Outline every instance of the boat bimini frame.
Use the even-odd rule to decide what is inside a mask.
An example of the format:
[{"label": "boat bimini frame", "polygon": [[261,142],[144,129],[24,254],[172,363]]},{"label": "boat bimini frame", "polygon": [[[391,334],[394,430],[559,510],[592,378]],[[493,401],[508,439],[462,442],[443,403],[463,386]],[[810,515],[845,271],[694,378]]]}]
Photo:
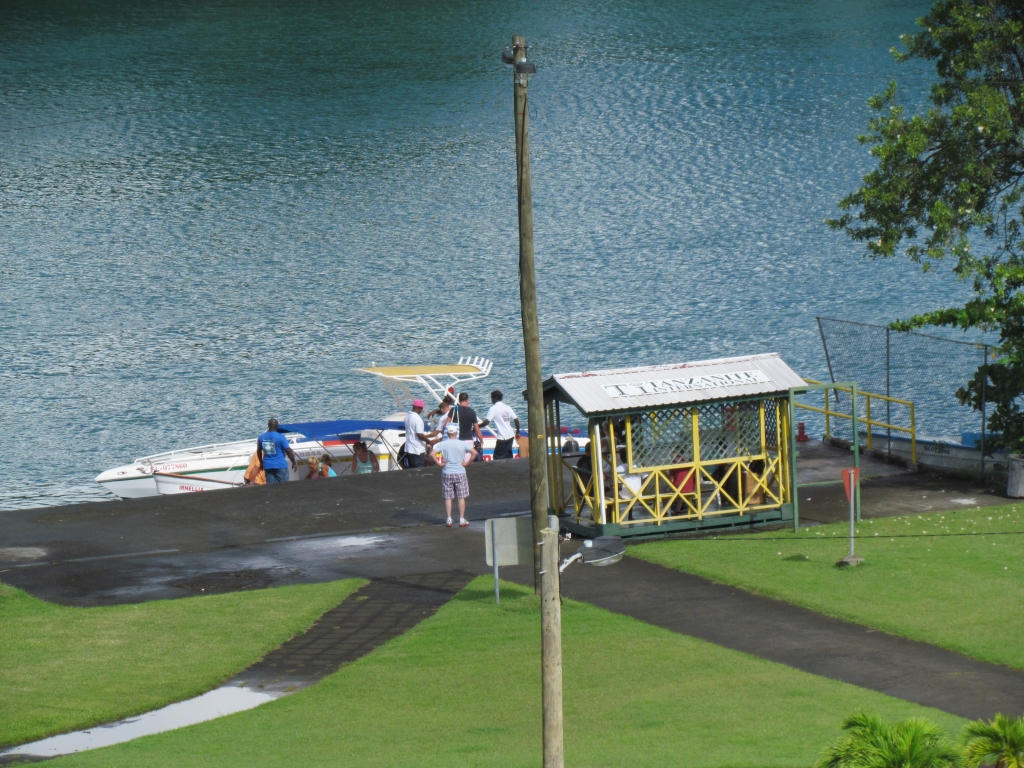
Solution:
[{"label": "boat bimini frame", "polygon": [[471,357],[460,357],[456,365],[396,366],[378,366],[373,362],[370,367],[355,370],[378,376],[393,398],[401,411],[408,411],[415,397],[410,386],[414,384],[424,387],[438,403],[450,392],[454,393],[460,383],[486,378],[490,374],[493,364],[490,360],[479,356]]}]

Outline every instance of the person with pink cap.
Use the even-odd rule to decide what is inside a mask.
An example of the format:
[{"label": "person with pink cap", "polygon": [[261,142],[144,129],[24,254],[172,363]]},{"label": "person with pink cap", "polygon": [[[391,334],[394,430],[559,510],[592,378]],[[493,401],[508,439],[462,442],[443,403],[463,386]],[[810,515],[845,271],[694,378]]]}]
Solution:
[{"label": "person with pink cap", "polygon": [[425,425],[421,415],[425,403],[420,399],[415,399],[411,409],[405,416],[405,425],[404,467],[411,468],[423,467],[427,438]]}]

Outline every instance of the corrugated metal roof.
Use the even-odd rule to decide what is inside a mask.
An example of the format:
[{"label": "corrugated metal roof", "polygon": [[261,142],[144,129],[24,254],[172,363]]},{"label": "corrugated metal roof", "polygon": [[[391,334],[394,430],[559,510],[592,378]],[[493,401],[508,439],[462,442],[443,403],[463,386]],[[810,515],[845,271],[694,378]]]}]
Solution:
[{"label": "corrugated metal roof", "polygon": [[790,387],[802,386],[805,382],[776,353],[626,369],[559,374],[553,376],[544,383],[544,393],[572,403],[586,416],[649,408],[762,395],[786,393]]}]

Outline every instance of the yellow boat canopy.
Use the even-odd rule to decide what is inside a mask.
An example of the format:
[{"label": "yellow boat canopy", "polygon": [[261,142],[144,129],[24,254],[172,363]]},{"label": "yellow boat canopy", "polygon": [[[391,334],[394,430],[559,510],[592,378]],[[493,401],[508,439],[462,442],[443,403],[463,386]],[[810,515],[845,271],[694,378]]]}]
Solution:
[{"label": "yellow boat canopy", "polygon": [[380,366],[357,369],[358,371],[387,377],[398,377],[433,376],[453,374],[479,373],[481,368],[471,365],[435,365],[433,366]]},{"label": "yellow boat canopy", "polygon": [[451,391],[464,382],[480,379],[488,376],[493,365],[491,361],[481,357],[461,357],[455,365],[387,366],[374,365],[356,370],[380,377],[386,387],[402,411],[407,411],[416,397],[410,385],[417,385],[427,391],[432,399],[438,403]]}]

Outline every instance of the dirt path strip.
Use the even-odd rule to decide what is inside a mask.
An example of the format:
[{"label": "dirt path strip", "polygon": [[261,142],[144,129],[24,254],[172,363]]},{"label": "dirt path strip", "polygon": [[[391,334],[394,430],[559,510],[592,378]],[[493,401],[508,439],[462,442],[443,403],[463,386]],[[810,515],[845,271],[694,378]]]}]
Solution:
[{"label": "dirt path strip", "polygon": [[252,708],[310,686],[412,628],[433,614],[463,588],[473,578],[469,573],[456,571],[374,580],[325,613],[304,633],[289,640],[222,686],[198,697],[118,722],[60,735],[12,748],[0,754],[0,766],[27,764],[59,756],[129,741],[142,736],[172,730]]},{"label": "dirt path strip", "polygon": [[759,596],[686,573],[627,557],[611,568],[571,568],[562,576],[562,594],[670,630],[812,673],[969,718],[991,718],[998,712],[1014,717],[1024,712],[1024,672],[974,660],[934,646],[905,639],[829,617],[781,601]]}]

